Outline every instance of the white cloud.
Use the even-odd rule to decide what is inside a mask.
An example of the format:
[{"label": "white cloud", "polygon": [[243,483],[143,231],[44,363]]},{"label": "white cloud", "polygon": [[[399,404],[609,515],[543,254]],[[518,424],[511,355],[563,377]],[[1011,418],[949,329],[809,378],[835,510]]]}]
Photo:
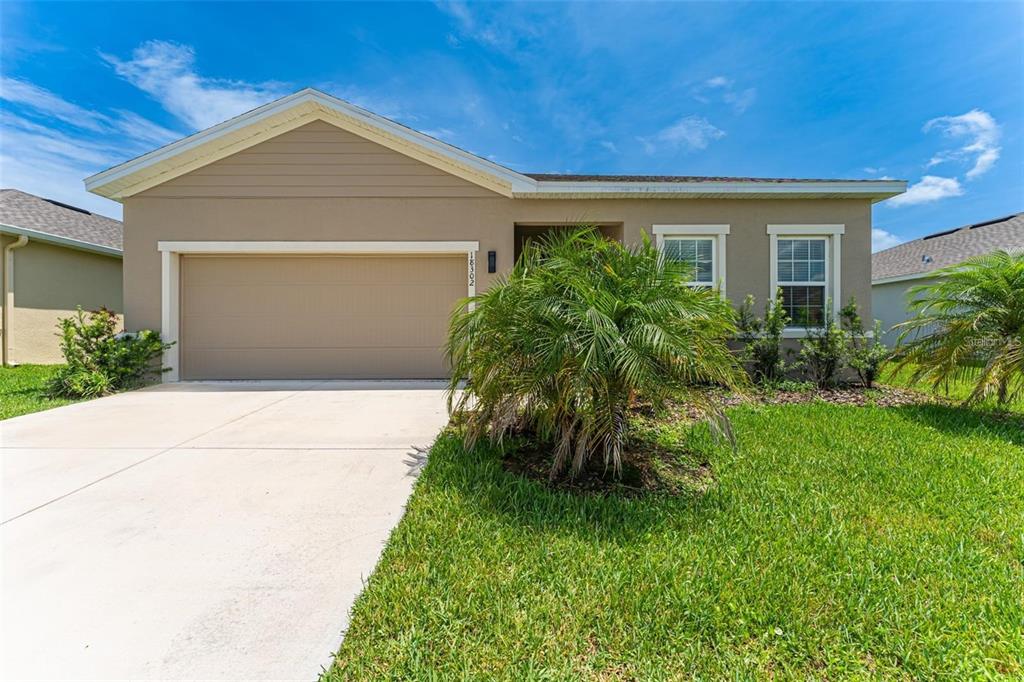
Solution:
[{"label": "white cloud", "polygon": [[107,122],[107,117],[69,102],[49,91],[24,80],[2,77],[0,81],[0,99],[12,103],[23,105],[51,117],[80,128],[97,131],[101,130]]},{"label": "white cloud", "polygon": [[975,109],[958,116],[943,116],[928,121],[922,129],[926,132],[939,130],[945,137],[966,142],[962,146],[937,153],[928,163],[929,167],[952,161],[972,163],[972,167],[966,173],[967,179],[972,179],[983,174],[993,167],[1000,155],[1001,147],[999,143],[1001,135],[1000,126],[990,114],[980,109]]},{"label": "white cloud", "polygon": [[113,67],[118,75],[153,97],[168,111],[195,129],[203,129],[224,121],[283,96],[288,91],[279,83],[253,84],[237,81],[200,76],[196,70],[194,49],[188,46],[165,41],[154,40],[143,43],[133,51],[130,59],[122,60],[109,54],[101,54],[102,58]]},{"label": "white cloud", "polygon": [[755,88],[748,88],[738,92],[734,91],[727,91],[723,96],[723,101],[731,105],[737,113],[743,113],[753,104],[756,99],[757,92]]},{"label": "white cloud", "polygon": [[133,112],[118,109],[113,124],[119,132],[127,136],[131,139],[157,147],[182,137],[182,134],[154,123]]},{"label": "white cloud", "polygon": [[872,253],[887,249],[902,243],[901,239],[895,235],[881,228],[872,228]]},{"label": "white cloud", "polygon": [[617,146],[614,142],[607,140],[603,140],[599,142],[601,147],[610,152],[614,154],[618,154],[619,150]]},{"label": "white cloud", "polygon": [[863,172],[871,175],[875,175],[881,172],[882,168],[869,166],[862,168]]},{"label": "white cloud", "polygon": [[4,79],[2,86],[2,99],[10,105],[0,116],[0,137],[3,141],[0,157],[0,185],[55,199],[114,217],[121,214],[120,205],[84,191],[82,179],[92,174],[180,137],[181,133],[162,126],[132,112],[121,110],[106,112],[93,111],[66,100],[54,93],[28,81]]},{"label": "white cloud", "polygon": [[948,197],[959,196],[963,194],[963,189],[959,181],[955,178],[949,178],[930,175],[924,175],[920,181],[911,185],[905,193],[892,198],[887,203],[892,206],[906,206],[934,202]]},{"label": "white cloud", "polygon": [[96,141],[97,134],[91,132],[88,136],[67,134],[11,114],[5,114],[0,120],[0,136],[3,140],[0,156],[0,186],[11,187],[115,217],[120,217],[120,206],[114,202],[89,193],[84,190],[82,179],[123,159],[125,154],[114,146]]},{"label": "white cloud", "polygon": [[731,106],[736,113],[743,113],[755,102],[757,95],[757,88],[736,89],[734,80],[723,75],[718,75],[704,81],[692,90],[692,95],[694,99],[704,104],[709,104],[717,100]]},{"label": "white cloud", "polygon": [[[521,43],[537,37],[539,23],[536,18],[521,17],[513,13],[506,13],[496,16],[489,16],[485,5],[478,5],[471,8],[470,4],[462,0],[441,0],[435,3],[438,8],[453,18],[461,36],[470,39],[490,48],[509,53],[515,52]],[[459,36],[449,34],[446,39],[449,45],[456,47],[460,45]]]},{"label": "white cloud", "polygon": [[705,149],[711,141],[724,137],[726,133],[713,125],[704,118],[691,115],[683,118],[650,137],[641,137],[637,138],[642,144],[646,152],[651,154],[662,149],[680,150],[689,151]]}]

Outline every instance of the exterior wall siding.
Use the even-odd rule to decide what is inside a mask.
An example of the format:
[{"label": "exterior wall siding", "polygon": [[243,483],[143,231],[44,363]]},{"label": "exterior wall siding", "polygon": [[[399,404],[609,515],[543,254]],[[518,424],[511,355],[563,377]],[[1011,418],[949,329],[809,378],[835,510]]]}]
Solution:
[{"label": "exterior wall siding", "polygon": [[[510,199],[322,123],[314,123],[125,199],[125,308],[128,329],[159,328],[161,313],[159,241],[404,240],[480,241],[477,289],[482,291],[513,264],[515,224],[569,224],[590,222],[619,226],[625,242],[636,243],[656,224],[731,224],[731,232],[727,239],[727,296],[738,304],[747,294],[755,294],[759,308],[770,294],[770,242],[767,224],[845,224],[847,230],[842,238],[841,299],[857,298],[865,318],[871,317],[870,258],[871,205],[868,199]],[[497,251],[497,274],[486,273],[486,252]]]},{"label": "exterior wall siding", "polygon": [[881,321],[883,333],[882,341],[890,346],[894,346],[899,336],[899,331],[892,331],[892,326],[912,317],[907,307],[909,290],[916,286],[933,284],[937,281],[935,277],[872,285],[872,308],[873,318]]},{"label": "exterior wall siding", "polygon": [[[9,357],[11,362],[17,364],[50,364],[63,362],[56,330],[59,319],[72,315],[78,306],[90,310],[104,306],[118,313],[123,311],[121,259],[30,240],[28,244],[14,252],[14,304],[10,317]],[[4,245],[11,239],[5,238]]]}]

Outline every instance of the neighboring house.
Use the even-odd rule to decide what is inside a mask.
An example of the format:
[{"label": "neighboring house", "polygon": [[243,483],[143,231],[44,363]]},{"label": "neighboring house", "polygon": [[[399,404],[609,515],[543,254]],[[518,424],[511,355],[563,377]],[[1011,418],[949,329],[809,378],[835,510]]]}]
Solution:
[{"label": "neighboring house", "polygon": [[165,379],[370,378],[429,378],[447,374],[442,351],[450,312],[461,298],[486,288],[509,267],[526,237],[584,221],[599,227],[607,236],[635,244],[647,232],[669,253],[695,265],[695,284],[719,284],[734,302],[752,293],[762,305],[776,285],[784,287],[792,312],[820,320],[827,300],[858,299],[870,317],[871,204],[904,192],[903,181],[811,180],[702,177],[526,174],[514,171],[309,88],[86,179],[87,189],[125,204],[125,320],[128,329],[155,328],[176,345],[167,353]]},{"label": "neighboring house", "polygon": [[932,273],[938,269],[958,264],[971,257],[999,250],[1011,251],[1024,249],[1024,212],[943,231],[904,243],[872,255],[872,317],[881,321],[884,332],[883,341],[890,345],[895,345],[900,332],[891,330],[892,326],[911,317],[907,307],[909,290],[915,286],[931,284],[937,280]]},{"label": "neighboring house", "polygon": [[0,194],[0,282],[2,286],[2,321],[0,325],[0,348],[4,365],[33,363],[38,364],[58,363],[63,360],[59,345],[58,320],[74,313],[79,306],[88,310],[105,307],[119,313],[122,309],[122,225],[119,221],[53,200],[36,196],[14,189],[1,189]]}]

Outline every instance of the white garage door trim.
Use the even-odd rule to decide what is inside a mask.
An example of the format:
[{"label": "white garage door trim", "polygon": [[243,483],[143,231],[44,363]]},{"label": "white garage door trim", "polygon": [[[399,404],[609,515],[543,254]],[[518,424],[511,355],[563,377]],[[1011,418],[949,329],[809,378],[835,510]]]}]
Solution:
[{"label": "white garage door trim", "polygon": [[161,298],[161,327],[163,340],[174,344],[163,356],[163,366],[171,368],[161,376],[165,383],[179,381],[180,261],[181,254],[214,254],[233,255],[256,254],[309,254],[328,255],[351,254],[450,254],[466,253],[467,258],[467,296],[476,294],[476,253],[479,249],[479,242],[473,241],[159,241],[158,248],[162,257]]}]

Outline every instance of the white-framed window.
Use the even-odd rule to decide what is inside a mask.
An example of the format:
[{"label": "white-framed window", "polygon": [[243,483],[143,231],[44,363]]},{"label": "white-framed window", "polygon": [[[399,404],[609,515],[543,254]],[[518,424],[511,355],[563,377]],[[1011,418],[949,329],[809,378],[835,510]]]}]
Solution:
[{"label": "white-framed window", "polygon": [[683,262],[690,266],[690,286],[701,287],[713,287],[718,286],[724,298],[725,294],[726,262],[726,238],[730,229],[730,225],[652,225],[657,247],[665,257]]},{"label": "white-framed window", "polygon": [[791,320],[791,330],[801,330],[822,325],[827,314],[837,317],[841,299],[840,282],[841,237],[845,230],[844,225],[768,225],[767,229],[771,242],[771,295],[781,288],[783,304]]}]

